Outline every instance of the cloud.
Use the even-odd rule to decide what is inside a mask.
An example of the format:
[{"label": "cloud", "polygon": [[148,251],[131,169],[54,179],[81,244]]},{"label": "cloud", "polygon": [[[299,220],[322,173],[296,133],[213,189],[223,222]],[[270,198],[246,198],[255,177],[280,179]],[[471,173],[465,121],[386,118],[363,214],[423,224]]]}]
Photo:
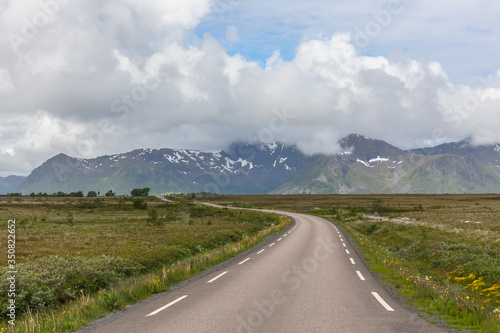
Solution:
[{"label": "cloud", "polygon": [[[163,147],[220,150],[235,140],[266,141],[285,140],[311,152],[333,153],[337,151],[336,141],[347,134],[354,132],[385,140],[403,148],[415,147],[423,143],[435,144],[470,136],[479,144],[500,142],[498,133],[500,97],[500,72],[484,77],[484,82],[477,86],[453,83],[439,61],[413,59],[403,56],[366,55],[355,43],[353,31],[318,34],[308,31],[296,46],[292,55],[285,58],[279,45],[268,45],[269,52],[263,63],[227,49],[227,41],[247,46],[248,30],[224,20],[230,12],[221,17],[224,34],[220,40],[208,33],[200,37],[192,32],[201,25],[204,18],[217,14],[218,2],[197,0],[177,2],[149,2],[108,0],[101,2],[58,2],[59,6],[52,6],[52,16],[36,1],[2,3],[0,48],[5,51],[0,54],[0,139],[0,175],[26,174],[52,156],[61,152],[78,157],[90,157],[127,151],[142,147],[159,148]],[[17,50],[8,38],[14,34],[26,39]],[[234,3],[232,10],[236,12],[247,8],[247,2]],[[344,10],[351,14],[360,11],[356,4],[349,4]],[[34,22],[39,22],[31,37],[24,34]],[[45,12],[46,22],[32,20]],[[371,16],[356,22],[361,27]],[[302,12],[311,14],[311,10],[304,7]]]},{"label": "cloud", "polygon": [[239,41],[238,32],[237,26],[231,25],[226,29],[226,39],[228,42],[235,43]]}]

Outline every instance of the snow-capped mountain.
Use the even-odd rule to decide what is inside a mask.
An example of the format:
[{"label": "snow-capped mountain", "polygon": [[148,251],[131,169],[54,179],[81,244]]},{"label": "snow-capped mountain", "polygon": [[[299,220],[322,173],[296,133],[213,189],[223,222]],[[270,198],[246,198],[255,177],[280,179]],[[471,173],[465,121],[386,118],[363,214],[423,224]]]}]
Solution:
[{"label": "snow-capped mountain", "polygon": [[315,160],[318,156],[307,156],[294,147],[283,143],[257,144],[234,143],[224,150],[217,153],[183,149],[139,149],[127,153],[102,156],[91,159],[75,158],[60,154],[50,159],[32,172],[18,190],[23,193],[40,192],[50,193],[60,191],[66,192],[98,190],[103,193],[111,189],[119,194],[130,193],[130,189],[149,187],[152,193],[185,192],[243,193],[266,193],[279,186],[300,170]]},{"label": "snow-capped mountain", "polygon": [[294,146],[281,143],[261,144],[235,143],[217,153],[182,149],[139,149],[127,153],[103,156],[91,159],[75,158],[60,154],[50,159],[32,172],[17,191],[25,194],[43,192],[99,191],[103,194],[110,189],[119,194],[128,194],[134,188],[150,187],[151,193],[192,192],[204,192],[242,194],[263,193],[491,193],[500,193],[500,145],[474,146],[466,140],[430,148],[403,150],[382,141],[355,134],[351,134],[338,142],[342,152],[332,155],[307,155]]}]

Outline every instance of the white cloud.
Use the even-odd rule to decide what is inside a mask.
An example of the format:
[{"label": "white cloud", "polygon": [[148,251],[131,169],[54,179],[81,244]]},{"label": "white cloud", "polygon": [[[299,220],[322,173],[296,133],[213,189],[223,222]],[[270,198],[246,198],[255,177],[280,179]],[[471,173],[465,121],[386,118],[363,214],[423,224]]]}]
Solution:
[{"label": "white cloud", "polygon": [[[264,67],[238,53],[227,52],[225,42],[247,43],[247,32],[239,26],[221,23],[226,36],[220,42],[208,34],[199,39],[191,32],[214,5],[211,1],[146,2],[120,1],[87,2],[78,0],[61,6],[56,15],[22,46],[20,55],[15,53],[6,37],[0,38],[0,45],[4,51],[0,56],[0,113],[2,120],[0,127],[0,175],[15,173],[26,174],[52,156],[61,152],[81,158],[127,151],[140,147],[164,147],[218,150],[234,140],[284,140],[297,143],[310,152],[336,152],[336,140],[352,132],[382,139],[405,149],[424,142],[430,144],[472,136],[477,143],[500,142],[498,133],[500,98],[500,71],[489,77],[490,82],[476,87],[452,82],[439,61],[365,54],[355,44],[347,29],[330,35],[308,32],[308,36],[320,36],[301,40],[290,60],[285,61],[279,45],[271,45]],[[4,4],[0,24],[2,31],[22,34],[22,17],[31,17],[41,9],[37,1]],[[342,8],[351,14],[361,10],[355,3]],[[242,2],[233,11],[244,10],[250,4]],[[303,12],[312,13],[303,3]],[[374,10],[385,4],[375,3]],[[355,23],[366,22],[366,17]]]},{"label": "white cloud", "polygon": [[10,75],[8,71],[5,70],[0,68],[0,96],[9,94],[13,93],[15,89]]},{"label": "white cloud", "polygon": [[231,25],[227,27],[226,32],[226,39],[228,42],[235,43],[239,41],[238,32],[237,26]]}]

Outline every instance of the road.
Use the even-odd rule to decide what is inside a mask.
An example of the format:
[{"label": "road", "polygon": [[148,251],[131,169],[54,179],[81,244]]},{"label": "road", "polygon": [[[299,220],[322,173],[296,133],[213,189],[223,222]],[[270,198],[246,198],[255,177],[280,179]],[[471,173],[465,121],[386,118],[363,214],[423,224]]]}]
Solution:
[{"label": "road", "polygon": [[374,278],[361,261],[340,230],[334,225],[318,217],[287,212],[286,214],[294,219],[293,225],[272,242],[221,270],[169,293],[160,299],[142,306],[111,322],[92,331],[105,333],[140,332],[158,333],[163,332],[276,332],[376,333],[435,333],[447,331],[428,322],[400,306]]}]

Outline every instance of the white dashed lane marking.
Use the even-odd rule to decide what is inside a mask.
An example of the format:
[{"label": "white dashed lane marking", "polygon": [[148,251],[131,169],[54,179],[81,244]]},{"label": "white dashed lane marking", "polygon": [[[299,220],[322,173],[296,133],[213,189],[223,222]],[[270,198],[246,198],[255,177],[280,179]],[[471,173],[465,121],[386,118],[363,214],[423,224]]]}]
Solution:
[{"label": "white dashed lane marking", "polygon": [[250,258],[246,258],[246,259],[242,261],[239,263],[237,264],[240,265],[244,263],[249,260],[250,260]]},{"label": "white dashed lane marking", "polygon": [[188,295],[184,295],[171,302],[164,306],[146,315],[147,316],[152,316],[164,310],[182,300],[187,297],[188,297]]},{"label": "white dashed lane marking", "polygon": [[212,279],[208,281],[207,282],[207,283],[211,283],[221,277],[227,273],[229,272],[227,271],[226,271],[222,273]]},{"label": "white dashed lane marking", "polygon": [[393,311],[395,310],[391,308],[376,292],[372,292],[372,294],[387,311]]}]

